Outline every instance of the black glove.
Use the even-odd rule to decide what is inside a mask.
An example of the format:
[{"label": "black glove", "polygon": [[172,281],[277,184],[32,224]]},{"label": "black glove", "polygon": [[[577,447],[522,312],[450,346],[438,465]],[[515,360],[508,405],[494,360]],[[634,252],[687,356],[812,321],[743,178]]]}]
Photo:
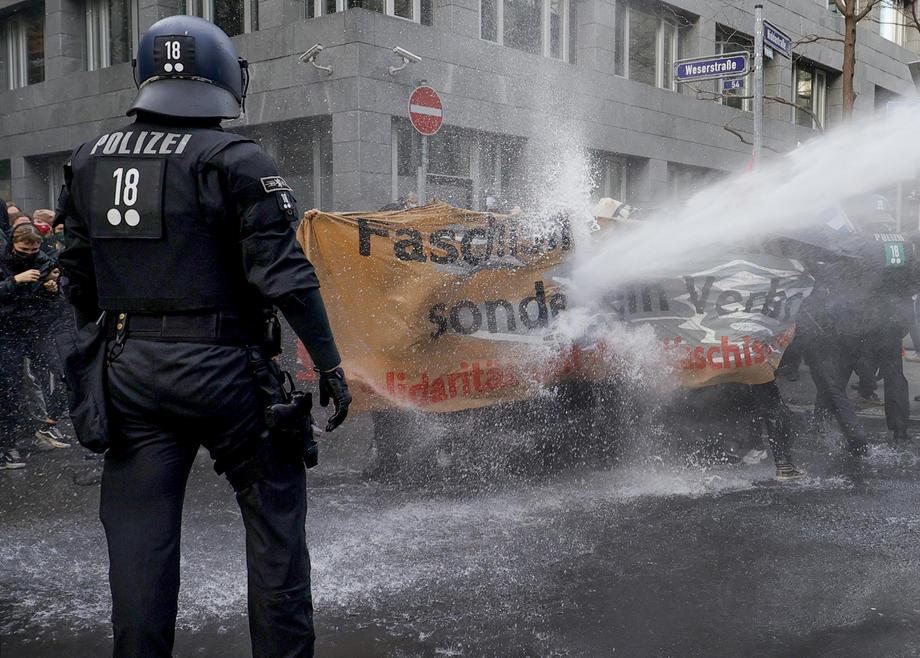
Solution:
[{"label": "black glove", "polygon": [[344,371],[340,366],[331,371],[319,373],[319,384],[320,406],[327,407],[331,398],[334,403],[335,413],[328,419],[325,431],[330,432],[336,428],[346,419],[349,406],[352,400],[345,377]]}]

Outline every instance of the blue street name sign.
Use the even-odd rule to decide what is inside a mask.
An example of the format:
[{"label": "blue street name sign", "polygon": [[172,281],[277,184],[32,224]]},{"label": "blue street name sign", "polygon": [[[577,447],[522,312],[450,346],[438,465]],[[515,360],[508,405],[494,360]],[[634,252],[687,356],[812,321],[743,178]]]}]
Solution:
[{"label": "blue street name sign", "polygon": [[792,38],[768,22],[764,20],[763,25],[764,32],[763,37],[765,46],[771,47],[777,52],[787,58],[791,58],[792,52]]},{"label": "blue street name sign", "polygon": [[737,78],[730,79],[723,79],[721,85],[723,92],[727,91],[731,91],[742,90],[744,87],[744,80]]},{"label": "blue street name sign", "polygon": [[749,62],[747,53],[739,52],[714,57],[687,59],[675,62],[675,79],[679,82],[688,82],[720,78],[742,76],[748,73]]}]

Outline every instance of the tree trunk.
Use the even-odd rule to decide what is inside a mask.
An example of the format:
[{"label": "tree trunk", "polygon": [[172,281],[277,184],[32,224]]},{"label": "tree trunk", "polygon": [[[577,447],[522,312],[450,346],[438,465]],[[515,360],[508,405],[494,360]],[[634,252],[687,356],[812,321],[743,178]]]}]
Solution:
[{"label": "tree trunk", "polygon": [[856,60],[856,51],[857,21],[854,10],[843,17],[845,25],[842,72],[842,110],[843,120],[847,121],[851,118],[856,98],[854,86],[854,79]]}]

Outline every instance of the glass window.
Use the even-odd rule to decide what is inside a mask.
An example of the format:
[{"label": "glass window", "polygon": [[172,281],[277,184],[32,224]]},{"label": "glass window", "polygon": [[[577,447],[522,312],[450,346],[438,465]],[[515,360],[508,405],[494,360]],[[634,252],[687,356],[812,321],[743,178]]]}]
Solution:
[{"label": "glass window", "polygon": [[645,159],[627,156],[605,151],[590,151],[592,191],[591,195],[592,203],[596,203],[602,198],[608,197],[627,203],[636,203],[636,191],[640,183]]},{"label": "glass window", "polygon": [[653,13],[647,9],[640,9],[621,0],[616,5],[614,19],[614,74],[634,80],[667,89],[676,89],[676,84],[673,78],[673,65],[677,58],[680,44],[680,17],[672,11]]},{"label": "glass window", "polygon": [[186,12],[191,15],[199,16],[211,21],[230,36],[235,36],[247,32],[258,30],[258,0],[186,0]]},{"label": "glass window", "polygon": [[44,2],[24,8],[10,15],[5,24],[6,54],[6,75],[8,87],[12,89],[44,81]]},{"label": "glass window", "polygon": [[449,176],[470,178],[470,141],[467,133],[456,130],[445,128],[429,138],[429,158],[428,173]]},{"label": "glass window", "polygon": [[431,25],[432,19],[432,0],[305,0],[304,10],[306,18],[317,17],[343,11],[350,8],[361,8],[382,13],[392,16],[421,23],[427,25]]},{"label": "glass window", "polygon": [[879,21],[880,33],[882,37],[903,46],[905,42],[905,37],[906,17],[902,15],[903,2],[900,0],[882,0],[879,12]]},{"label": "glass window", "polygon": [[27,59],[26,68],[26,84],[35,84],[44,81],[44,14],[42,5],[41,9],[42,13],[39,17],[33,12],[30,18],[25,21],[25,35]]},{"label": "glass window", "polygon": [[413,7],[414,3],[413,0],[394,0],[394,9],[393,14],[399,17],[411,20],[413,19]]},{"label": "glass window", "polygon": [[137,7],[134,0],[86,0],[86,70],[95,70],[131,60],[137,33],[136,26]]},{"label": "glass window", "polygon": [[657,85],[658,81],[656,70],[658,47],[659,18],[629,7],[628,32],[628,64],[629,70],[628,77],[632,80],[652,85]]},{"label": "glass window", "polygon": [[363,8],[372,11],[376,11],[382,13],[384,12],[384,0],[349,0],[349,8]]},{"label": "glass window", "polygon": [[568,20],[569,29],[568,58],[569,63],[576,64],[577,44],[578,23],[577,16],[577,12],[578,0],[570,0],[568,4],[569,13]]},{"label": "glass window", "polygon": [[668,177],[672,198],[676,200],[686,200],[702,190],[712,185],[726,175],[722,172],[707,168],[687,165],[670,162],[668,166]]},{"label": "glass window", "polygon": [[626,42],[627,22],[628,18],[627,16],[626,5],[622,2],[617,2],[615,9],[614,42],[615,54],[614,71],[615,75],[621,76],[625,77]]},{"label": "glass window", "polygon": [[244,26],[244,0],[213,0],[214,12],[212,21],[225,32],[230,36],[238,35],[247,31]]},{"label": "glass window", "polygon": [[415,176],[420,165],[419,139],[416,132],[409,122],[404,120],[399,120],[395,122],[396,130],[397,152],[397,171],[399,176]]},{"label": "glass window", "polygon": [[543,0],[503,0],[503,42],[506,46],[534,54],[541,53],[541,17]]},{"label": "glass window", "polygon": [[[795,113],[795,124],[807,128],[823,128],[825,121],[826,75],[825,71],[805,62],[798,62],[794,68],[794,83],[796,108]],[[802,109],[807,108],[811,113]]]},{"label": "glass window", "polygon": [[574,62],[577,21],[573,10],[576,0],[480,0],[480,37],[525,52],[567,61]]},{"label": "glass window", "polygon": [[677,29],[675,25],[666,21],[662,21],[660,30],[661,38],[661,42],[660,46],[661,50],[659,73],[660,78],[658,84],[660,87],[672,90],[676,88],[676,83],[674,79],[674,63],[676,59],[677,39]]},{"label": "glass window", "polygon": [[563,5],[562,0],[548,0],[549,4],[549,56],[553,58],[562,59],[563,27],[564,16],[563,15]]},{"label": "glass window", "polygon": [[480,35],[482,39],[495,42],[499,42],[498,35],[498,7],[501,0],[481,0],[480,9]]},{"label": "glass window", "polygon": [[[717,36],[716,52],[720,54],[747,51],[753,63],[753,38],[728,28],[718,27]],[[742,97],[752,94],[753,85],[753,74],[749,73],[743,79],[744,88],[733,94],[724,93],[721,100],[724,105],[747,111],[752,111],[752,99]]]},{"label": "glass window", "polygon": [[[796,97],[795,101],[797,106],[811,108],[813,100],[813,96],[814,76],[813,71],[806,68],[798,68],[796,72],[795,89]],[[798,125],[809,128],[813,128],[813,118],[807,112],[797,108],[795,119]]]},{"label": "glass window", "polygon": [[132,57],[135,30],[134,25],[136,13],[135,8],[130,0],[112,0],[108,3],[109,15],[108,37],[109,43],[109,57],[111,63],[122,63],[130,61]]},{"label": "glass window", "polygon": [[0,160],[0,200],[11,200],[12,193],[11,186],[11,162],[8,158],[4,160]]}]

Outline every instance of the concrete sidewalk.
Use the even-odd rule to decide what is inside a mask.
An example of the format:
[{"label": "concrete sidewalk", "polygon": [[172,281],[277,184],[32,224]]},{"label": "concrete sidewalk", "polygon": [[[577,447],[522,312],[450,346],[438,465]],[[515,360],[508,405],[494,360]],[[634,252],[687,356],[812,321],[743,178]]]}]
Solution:
[{"label": "concrete sidewalk", "polygon": [[[786,402],[797,414],[806,415],[813,411],[816,391],[807,366],[803,364],[798,372],[798,381],[792,382],[782,376],[777,377],[777,381]],[[885,419],[884,406],[880,404],[867,404],[860,402],[856,391],[848,387],[848,395],[854,403],[857,415],[869,432],[887,432]],[[920,394],[920,363],[903,359],[904,373],[909,385],[911,414],[910,425],[912,429],[920,428],[920,403],[913,400],[914,395]],[[884,382],[880,380],[877,384],[876,394],[884,401]],[[849,385],[854,385],[857,379],[854,373]],[[911,350],[906,354],[913,355]]]}]

